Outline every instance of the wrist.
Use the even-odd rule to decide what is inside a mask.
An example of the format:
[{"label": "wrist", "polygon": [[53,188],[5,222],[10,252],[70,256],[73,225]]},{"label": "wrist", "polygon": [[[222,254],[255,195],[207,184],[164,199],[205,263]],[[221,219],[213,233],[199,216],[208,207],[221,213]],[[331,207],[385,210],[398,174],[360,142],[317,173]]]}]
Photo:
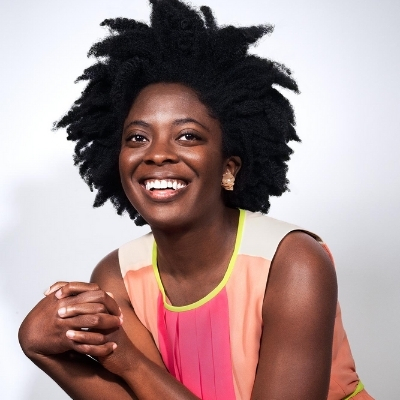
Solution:
[{"label": "wrist", "polygon": [[[132,344],[132,347],[129,352],[121,349],[121,353],[119,353],[117,348],[115,352],[115,358],[111,361],[116,367],[117,365],[118,370],[113,372],[120,376],[120,377],[126,381],[131,380],[135,380],[135,377],[137,377],[145,364],[149,361],[145,355]],[[107,368],[108,370],[107,365],[103,365]]]}]

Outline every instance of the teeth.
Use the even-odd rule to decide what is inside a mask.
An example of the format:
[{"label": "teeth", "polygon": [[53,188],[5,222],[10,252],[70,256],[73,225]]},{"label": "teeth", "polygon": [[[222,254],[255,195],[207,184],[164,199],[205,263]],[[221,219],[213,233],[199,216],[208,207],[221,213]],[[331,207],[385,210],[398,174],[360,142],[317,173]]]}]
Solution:
[{"label": "teeth", "polygon": [[175,190],[180,189],[186,186],[186,184],[180,181],[174,180],[148,180],[144,183],[146,190],[159,189],[167,189],[169,188]]}]

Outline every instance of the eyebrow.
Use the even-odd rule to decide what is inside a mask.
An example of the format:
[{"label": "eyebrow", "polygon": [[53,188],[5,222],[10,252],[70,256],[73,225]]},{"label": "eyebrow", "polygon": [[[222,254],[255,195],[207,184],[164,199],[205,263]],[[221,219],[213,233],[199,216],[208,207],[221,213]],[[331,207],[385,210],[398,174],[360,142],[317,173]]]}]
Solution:
[{"label": "eyebrow", "polygon": [[149,124],[142,120],[135,120],[130,122],[124,127],[124,131],[125,130],[130,127],[136,125],[144,127],[150,127],[150,124]]},{"label": "eyebrow", "polygon": [[173,125],[177,126],[180,125],[191,122],[197,124],[202,127],[209,132],[209,128],[204,125],[198,121],[192,118],[181,118],[183,119],[178,119],[173,122]]},{"label": "eyebrow", "polygon": [[[209,132],[209,128],[204,125],[198,121],[192,118],[180,118],[182,119],[177,119],[173,121],[173,125],[176,126],[182,125],[186,123],[194,123],[200,126]],[[142,120],[136,120],[129,122],[124,129],[125,130],[132,126],[139,126],[147,128],[151,126],[150,124]]]}]

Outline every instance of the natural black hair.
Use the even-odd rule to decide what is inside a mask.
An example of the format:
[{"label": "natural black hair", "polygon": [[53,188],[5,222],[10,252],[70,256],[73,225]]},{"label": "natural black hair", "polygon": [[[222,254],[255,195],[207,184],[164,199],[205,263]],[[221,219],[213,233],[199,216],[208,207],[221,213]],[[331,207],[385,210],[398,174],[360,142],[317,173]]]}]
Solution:
[{"label": "natural black hair", "polygon": [[101,25],[109,28],[110,33],[106,38],[92,46],[87,56],[96,56],[96,63],[84,71],[77,81],[87,81],[87,85],[81,96],[62,119],[55,124],[55,128],[67,128],[68,139],[76,142],[74,160],[82,177],[92,190],[97,189],[94,206],[98,207],[110,200],[120,215],[126,210],[138,226],[146,223],[127,199],[121,184],[118,167],[118,160],[123,122],[136,96],[148,84],[160,82],[182,83],[193,89],[210,111],[220,122],[223,134],[223,149],[226,155],[241,156],[242,167],[237,176],[234,191],[225,194],[227,206],[267,213],[270,205],[268,196],[278,196],[287,190],[287,163],[292,152],[287,143],[292,140],[300,141],[294,129],[294,114],[290,103],[275,87],[279,86],[297,92],[297,86],[288,69],[281,64],[248,53],[248,48],[274,29],[269,25],[245,27],[218,26],[210,8],[204,6],[198,11],[177,0],[150,0],[152,8],[150,25],[127,18],[106,19]]}]

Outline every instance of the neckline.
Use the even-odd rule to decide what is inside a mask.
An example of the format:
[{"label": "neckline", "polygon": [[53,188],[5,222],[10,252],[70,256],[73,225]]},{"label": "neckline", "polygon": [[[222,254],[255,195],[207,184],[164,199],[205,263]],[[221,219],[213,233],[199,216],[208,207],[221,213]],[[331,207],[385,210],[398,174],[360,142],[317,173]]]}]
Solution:
[{"label": "neckline", "polygon": [[155,240],[153,241],[152,265],[155,277],[160,291],[162,295],[164,307],[170,311],[177,312],[193,310],[203,305],[215,297],[225,286],[233,270],[236,261],[242,238],[245,215],[245,211],[239,208],[239,219],[234,248],[231,258],[224,276],[219,284],[208,294],[206,296],[195,302],[184,306],[174,306],[168,303],[167,302],[167,298],[161,279],[157,264],[157,246]]}]

